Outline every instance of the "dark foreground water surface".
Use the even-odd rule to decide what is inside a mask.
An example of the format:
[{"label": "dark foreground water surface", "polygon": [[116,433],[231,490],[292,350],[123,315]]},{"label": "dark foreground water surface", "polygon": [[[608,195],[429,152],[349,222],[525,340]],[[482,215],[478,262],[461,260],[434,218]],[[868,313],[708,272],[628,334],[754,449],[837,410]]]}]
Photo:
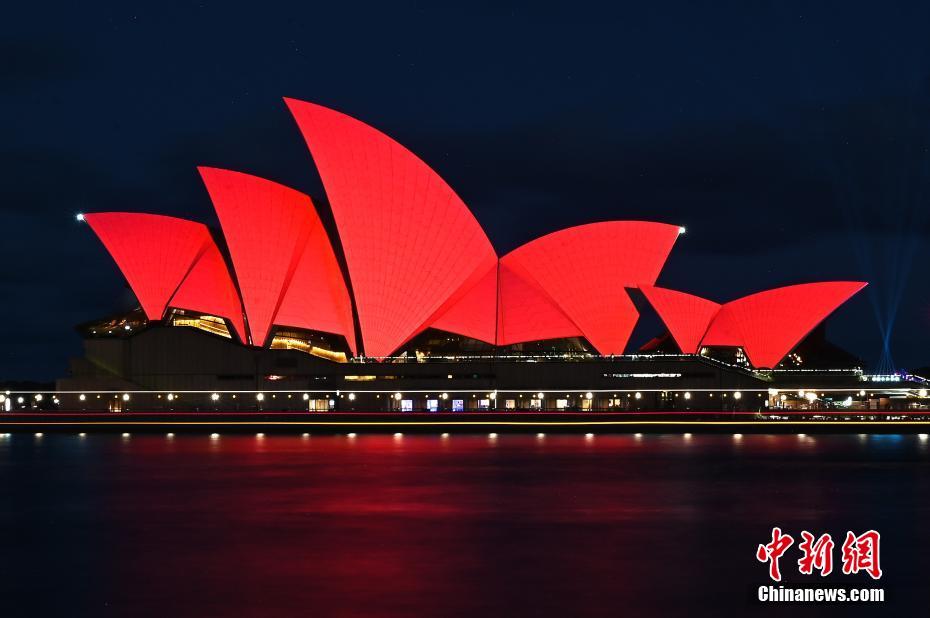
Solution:
[{"label": "dark foreground water surface", "polygon": [[[651,436],[517,435],[404,435],[315,436],[195,435],[14,435],[0,440],[0,616],[41,615],[64,616],[626,616],[827,615],[926,615],[930,595],[930,454],[927,441],[918,436],[676,435]],[[887,600],[883,606],[763,606],[753,600],[758,585],[767,583],[767,567],[754,559],[757,544],[767,542],[776,524],[800,540],[800,530],[833,533],[837,569],[845,530],[877,529],[882,535],[881,559]],[[817,582],[797,573],[795,544],[781,562],[788,582]],[[837,584],[874,585],[866,575],[827,577]]]}]

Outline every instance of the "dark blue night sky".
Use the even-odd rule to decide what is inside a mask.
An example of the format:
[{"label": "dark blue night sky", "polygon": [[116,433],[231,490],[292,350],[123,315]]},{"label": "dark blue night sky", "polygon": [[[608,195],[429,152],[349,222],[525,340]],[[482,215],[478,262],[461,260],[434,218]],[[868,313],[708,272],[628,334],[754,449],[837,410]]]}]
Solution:
[{"label": "dark blue night sky", "polygon": [[688,226],[658,283],[723,301],[764,288],[829,278],[869,280],[871,286],[828,321],[829,337],[877,368],[930,366],[930,246],[930,3],[714,3],[711,9],[690,2],[599,5],[575,2],[560,6],[472,2],[457,10],[398,3],[258,4],[240,9],[227,2],[201,2],[176,11],[158,3],[97,3],[7,8],[0,27],[0,108],[3,127],[0,154],[0,379],[48,379],[65,374],[67,358],[80,350],[74,325],[133,304],[120,274],[90,230],[75,221],[75,213],[118,209],[167,213],[214,223],[212,208],[194,167],[202,163],[258,174],[315,195],[323,194],[312,161],[280,97],[291,96],[334,107],[380,128],[421,156],[453,186],[478,217],[500,253],[559,227],[607,219],[649,219]]}]

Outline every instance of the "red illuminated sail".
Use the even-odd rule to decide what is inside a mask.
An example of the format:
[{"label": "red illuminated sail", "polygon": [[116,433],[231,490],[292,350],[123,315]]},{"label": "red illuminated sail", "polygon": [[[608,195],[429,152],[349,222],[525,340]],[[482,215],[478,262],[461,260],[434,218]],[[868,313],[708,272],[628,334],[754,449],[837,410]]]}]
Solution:
[{"label": "red illuminated sail", "polygon": [[759,368],[773,368],[815,327],[839,306],[867,285],[863,282],[849,281],[835,281],[794,285],[760,292],[727,303],[720,308],[702,341],[703,346],[742,346],[751,364]]},{"label": "red illuminated sail", "polygon": [[213,168],[201,167],[200,172],[219,218],[235,270],[248,321],[252,345],[263,346],[273,321],[311,233],[315,212],[308,196],[272,181],[237,172]]},{"label": "red illuminated sail", "polygon": [[674,290],[651,286],[640,286],[641,290],[659,315],[682,352],[687,353],[696,353],[703,337],[720,307],[718,303],[690,294]]},{"label": "red illuminated sail", "polygon": [[331,109],[292,99],[285,99],[315,160],[333,211],[354,292],[365,352],[368,356],[385,356],[433,321],[446,302],[493,264],[497,256],[477,221],[456,193],[418,157],[389,137],[362,122]]},{"label": "red illuminated sail", "polygon": [[351,303],[344,279],[328,237],[314,210],[310,236],[274,320],[277,325],[298,327],[344,335],[353,355],[357,352]]},{"label": "red illuminated sail", "polygon": [[506,256],[503,261],[518,265],[558,306],[582,332],[589,342],[602,354],[622,354],[638,318],[638,313],[624,288],[654,284],[679,234],[680,227],[666,224],[635,221],[612,221],[574,227],[554,232],[523,245]]},{"label": "red illuminated sail", "polygon": [[498,299],[497,263],[494,263],[478,281],[475,285],[464,291],[466,292],[432,323],[432,327],[493,344],[496,342],[496,318]]},{"label": "red illuminated sail", "polygon": [[170,301],[170,306],[222,317],[229,319],[240,340],[246,341],[241,301],[231,278],[226,264],[215,243],[210,238],[207,245]]},{"label": "red illuminated sail", "polygon": [[202,224],[168,216],[138,213],[111,212],[86,214],[84,218],[102,242],[119,267],[140,303],[148,319],[161,320],[168,302],[196,260],[211,240],[207,228]]},{"label": "red illuminated sail", "polygon": [[519,272],[519,266],[512,267],[504,257],[500,266],[500,290],[498,334],[498,345],[509,345],[518,343],[542,340],[581,336],[582,332],[542,289]]}]

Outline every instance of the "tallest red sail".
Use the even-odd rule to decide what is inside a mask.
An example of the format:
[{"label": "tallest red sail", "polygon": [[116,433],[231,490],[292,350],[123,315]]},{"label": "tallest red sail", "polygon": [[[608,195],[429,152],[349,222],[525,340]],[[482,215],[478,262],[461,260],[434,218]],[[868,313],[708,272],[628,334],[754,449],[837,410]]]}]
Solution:
[{"label": "tallest red sail", "polygon": [[470,286],[496,262],[496,254],[476,219],[448,184],[414,154],[383,133],[338,111],[296,100],[286,99],[319,170],[337,225],[353,289],[365,353],[370,356],[387,356],[430,322],[434,315],[465,286]]}]

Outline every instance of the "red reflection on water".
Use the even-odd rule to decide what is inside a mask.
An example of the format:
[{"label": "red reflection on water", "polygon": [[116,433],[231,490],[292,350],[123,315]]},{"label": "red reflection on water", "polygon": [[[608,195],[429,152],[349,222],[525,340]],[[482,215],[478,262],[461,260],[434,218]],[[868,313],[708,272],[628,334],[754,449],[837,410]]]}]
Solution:
[{"label": "red reflection on water", "polygon": [[[910,461],[875,466],[869,445],[856,436],[802,437],[795,435],[562,435],[534,435],[390,435],[217,435],[146,435],[43,438],[41,456],[62,458],[42,464],[65,475],[48,488],[49,476],[38,477],[39,491],[77,492],[63,503],[89,505],[33,513],[20,527],[53,520],[74,530],[43,551],[80,557],[83,593],[121,615],[469,615],[722,615],[746,613],[750,586],[765,582],[753,552],[773,524],[792,531],[879,527],[890,505],[902,505],[895,521],[907,530],[909,544],[928,540],[919,502],[901,502],[902,487],[894,484],[914,466],[926,467],[925,447],[916,445]],[[50,579],[67,584],[78,571],[70,570]],[[81,553],[70,545],[91,540],[92,553]],[[889,536],[886,564],[894,563],[893,535]],[[41,582],[40,573],[23,575],[23,581]],[[910,479],[930,491],[926,476]],[[32,471],[38,465],[33,454],[24,460]],[[42,569],[54,569],[54,561],[42,561]]]}]

